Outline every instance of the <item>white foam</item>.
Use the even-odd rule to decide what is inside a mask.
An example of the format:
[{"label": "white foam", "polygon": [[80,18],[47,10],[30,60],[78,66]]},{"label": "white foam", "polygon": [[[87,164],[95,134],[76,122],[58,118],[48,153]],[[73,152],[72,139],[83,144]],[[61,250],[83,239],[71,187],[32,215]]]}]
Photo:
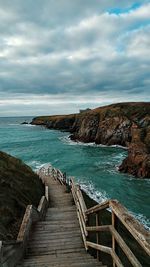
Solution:
[{"label": "white foam", "polygon": [[21,124],[22,126],[31,127],[35,127],[37,125],[33,125],[29,123],[27,124]]},{"label": "white foam", "polygon": [[86,194],[92,199],[99,203],[106,201],[108,198],[108,197],[105,191],[100,191],[96,190],[96,189],[93,183],[91,182],[87,182],[87,183],[80,179],[79,178],[78,182],[80,185],[82,190],[85,191]]},{"label": "white foam", "polygon": [[[85,180],[83,177],[81,180],[81,178],[77,180],[77,183],[80,184],[81,188],[90,198],[94,200],[98,203],[101,203],[111,198],[107,195],[106,191],[102,191],[96,190],[96,189],[93,183],[90,181],[85,182]],[[142,223],[147,230],[150,230],[150,220],[145,216],[142,214],[138,214],[134,212],[130,211],[129,211],[134,217],[135,218]],[[37,172],[40,168],[44,167],[47,168],[51,165],[50,162],[44,163],[39,162],[41,161],[34,161],[36,160],[28,162],[28,163],[33,169],[33,170]],[[149,179],[148,182],[150,182]]]},{"label": "white foam", "polygon": [[49,166],[51,164],[49,163],[43,163],[39,161],[34,160],[29,162],[28,161],[28,165],[32,167],[31,168],[35,171],[39,170],[40,168]]},{"label": "white foam", "polygon": [[[81,188],[90,198],[94,200],[98,203],[101,203],[109,199],[109,197],[105,191],[99,191],[95,189],[95,187],[92,182],[83,182],[80,178],[77,182],[80,184]],[[138,214],[134,212],[130,211],[129,211],[132,216],[136,219],[148,230],[150,230],[150,220],[145,216],[142,214]],[[110,212],[110,209],[106,209],[109,210]]]},{"label": "white foam", "polygon": [[146,216],[143,216],[145,215],[138,213],[140,214],[138,214],[134,212],[130,211],[131,215],[135,216],[133,217],[135,218],[141,223],[142,223],[147,230],[150,230],[150,219],[146,218]]},{"label": "white foam", "polygon": [[70,139],[70,135],[66,135],[68,136],[59,137],[59,138],[63,143],[71,145],[87,146],[94,147],[92,146],[97,147],[110,147],[119,148],[127,150],[129,148],[119,145],[112,145],[110,146],[101,144],[97,144],[93,142],[86,143],[79,141],[75,141]]}]

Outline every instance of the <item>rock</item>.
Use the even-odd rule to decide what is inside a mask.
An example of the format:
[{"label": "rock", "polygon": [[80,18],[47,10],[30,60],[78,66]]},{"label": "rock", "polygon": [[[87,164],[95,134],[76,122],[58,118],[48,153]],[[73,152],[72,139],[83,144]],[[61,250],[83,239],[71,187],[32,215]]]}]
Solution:
[{"label": "rock", "polygon": [[25,121],[25,122],[20,123],[24,125],[28,124],[29,123]]},{"label": "rock", "polygon": [[123,162],[120,167],[120,171],[127,172],[139,177],[145,177],[150,178],[149,171],[150,140],[150,103],[138,102],[129,103],[120,103],[98,108],[82,113],[69,115],[42,117],[38,117],[33,119],[32,123],[36,125],[44,125],[50,129],[54,129],[65,130],[71,132],[70,138],[73,140],[78,140],[84,142],[94,142],[98,144],[111,145],[120,145],[129,148],[129,153],[127,158]]},{"label": "rock", "polygon": [[137,124],[134,123],[131,128],[132,134],[132,138],[131,143],[129,146],[128,157],[124,160],[119,168],[120,171],[126,172],[131,174],[137,177],[142,178],[150,178],[150,157],[149,150],[145,143],[143,141],[143,129],[140,129]]}]

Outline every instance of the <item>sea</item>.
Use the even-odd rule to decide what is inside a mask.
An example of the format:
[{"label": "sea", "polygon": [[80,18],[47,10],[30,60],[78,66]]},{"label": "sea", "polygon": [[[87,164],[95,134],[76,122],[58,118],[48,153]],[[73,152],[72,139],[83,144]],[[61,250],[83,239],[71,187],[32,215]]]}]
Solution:
[{"label": "sea", "polygon": [[21,124],[23,121],[31,122],[33,117],[11,117],[9,118],[0,118],[0,150],[8,153],[23,160],[27,164],[35,171],[45,164],[49,163],[67,174],[67,177],[74,177],[75,181],[80,184],[82,189],[92,198],[98,202],[102,202],[109,198],[118,200],[138,219],[144,224],[145,228],[150,229],[150,179],[141,179],[135,178],[130,175],[121,173],[118,171],[118,167],[127,154],[127,150],[122,147],[114,146],[110,147],[102,145],[97,145],[93,143],[86,144],[79,142],[74,142],[69,139],[69,133],[55,130],[46,129],[46,127]]}]

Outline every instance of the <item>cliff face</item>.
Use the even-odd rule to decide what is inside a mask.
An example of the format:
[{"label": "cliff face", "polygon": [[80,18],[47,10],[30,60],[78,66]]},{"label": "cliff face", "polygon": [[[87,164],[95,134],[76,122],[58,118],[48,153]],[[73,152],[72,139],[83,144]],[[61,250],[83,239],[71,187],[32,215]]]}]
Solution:
[{"label": "cliff face", "polygon": [[69,131],[71,132],[71,139],[80,141],[85,142],[94,142],[98,144],[113,145],[121,145],[129,148],[129,153],[128,157],[124,160],[120,167],[120,171],[127,172],[139,177],[150,177],[150,166],[149,162],[150,146],[150,103],[120,103],[98,108],[84,113],[62,116],[37,117],[33,119],[32,123],[37,125],[41,124],[51,129],[57,129]]},{"label": "cliff face", "polygon": [[32,204],[36,206],[39,204],[40,199],[44,192],[43,186],[40,180],[36,174],[31,170],[31,168],[26,165],[20,160],[13,157],[3,152],[0,152],[0,240],[5,240],[16,239],[23,216],[27,205]]},{"label": "cliff face", "polygon": [[135,176],[143,178],[150,178],[150,127],[146,127],[140,128],[140,126],[134,123],[131,128],[131,133],[132,139],[130,145],[129,144],[128,157],[124,159],[119,169],[121,171],[130,173]]}]

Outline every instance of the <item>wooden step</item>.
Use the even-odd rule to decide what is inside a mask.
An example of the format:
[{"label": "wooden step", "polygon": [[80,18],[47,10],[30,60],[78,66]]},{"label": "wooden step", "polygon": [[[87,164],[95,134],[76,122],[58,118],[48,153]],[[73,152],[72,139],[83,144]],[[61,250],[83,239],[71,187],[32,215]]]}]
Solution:
[{"label": "wooden step", "polygon": [[77,215],[76,207],[75,207],[72,195],[71,193],[66,193],[65,187],[60,185],[61,184],[52,179],[47,179],[47,183],[49,187],[50,200],[46,215],[44,221],[40,221],[33,225],[29,240],[26,251],[26,255],[18,267],[99,267],[97,266],[104,267],[101,262],[99,262],[86,252],[83,243],[81,236],[81,232]]}]

